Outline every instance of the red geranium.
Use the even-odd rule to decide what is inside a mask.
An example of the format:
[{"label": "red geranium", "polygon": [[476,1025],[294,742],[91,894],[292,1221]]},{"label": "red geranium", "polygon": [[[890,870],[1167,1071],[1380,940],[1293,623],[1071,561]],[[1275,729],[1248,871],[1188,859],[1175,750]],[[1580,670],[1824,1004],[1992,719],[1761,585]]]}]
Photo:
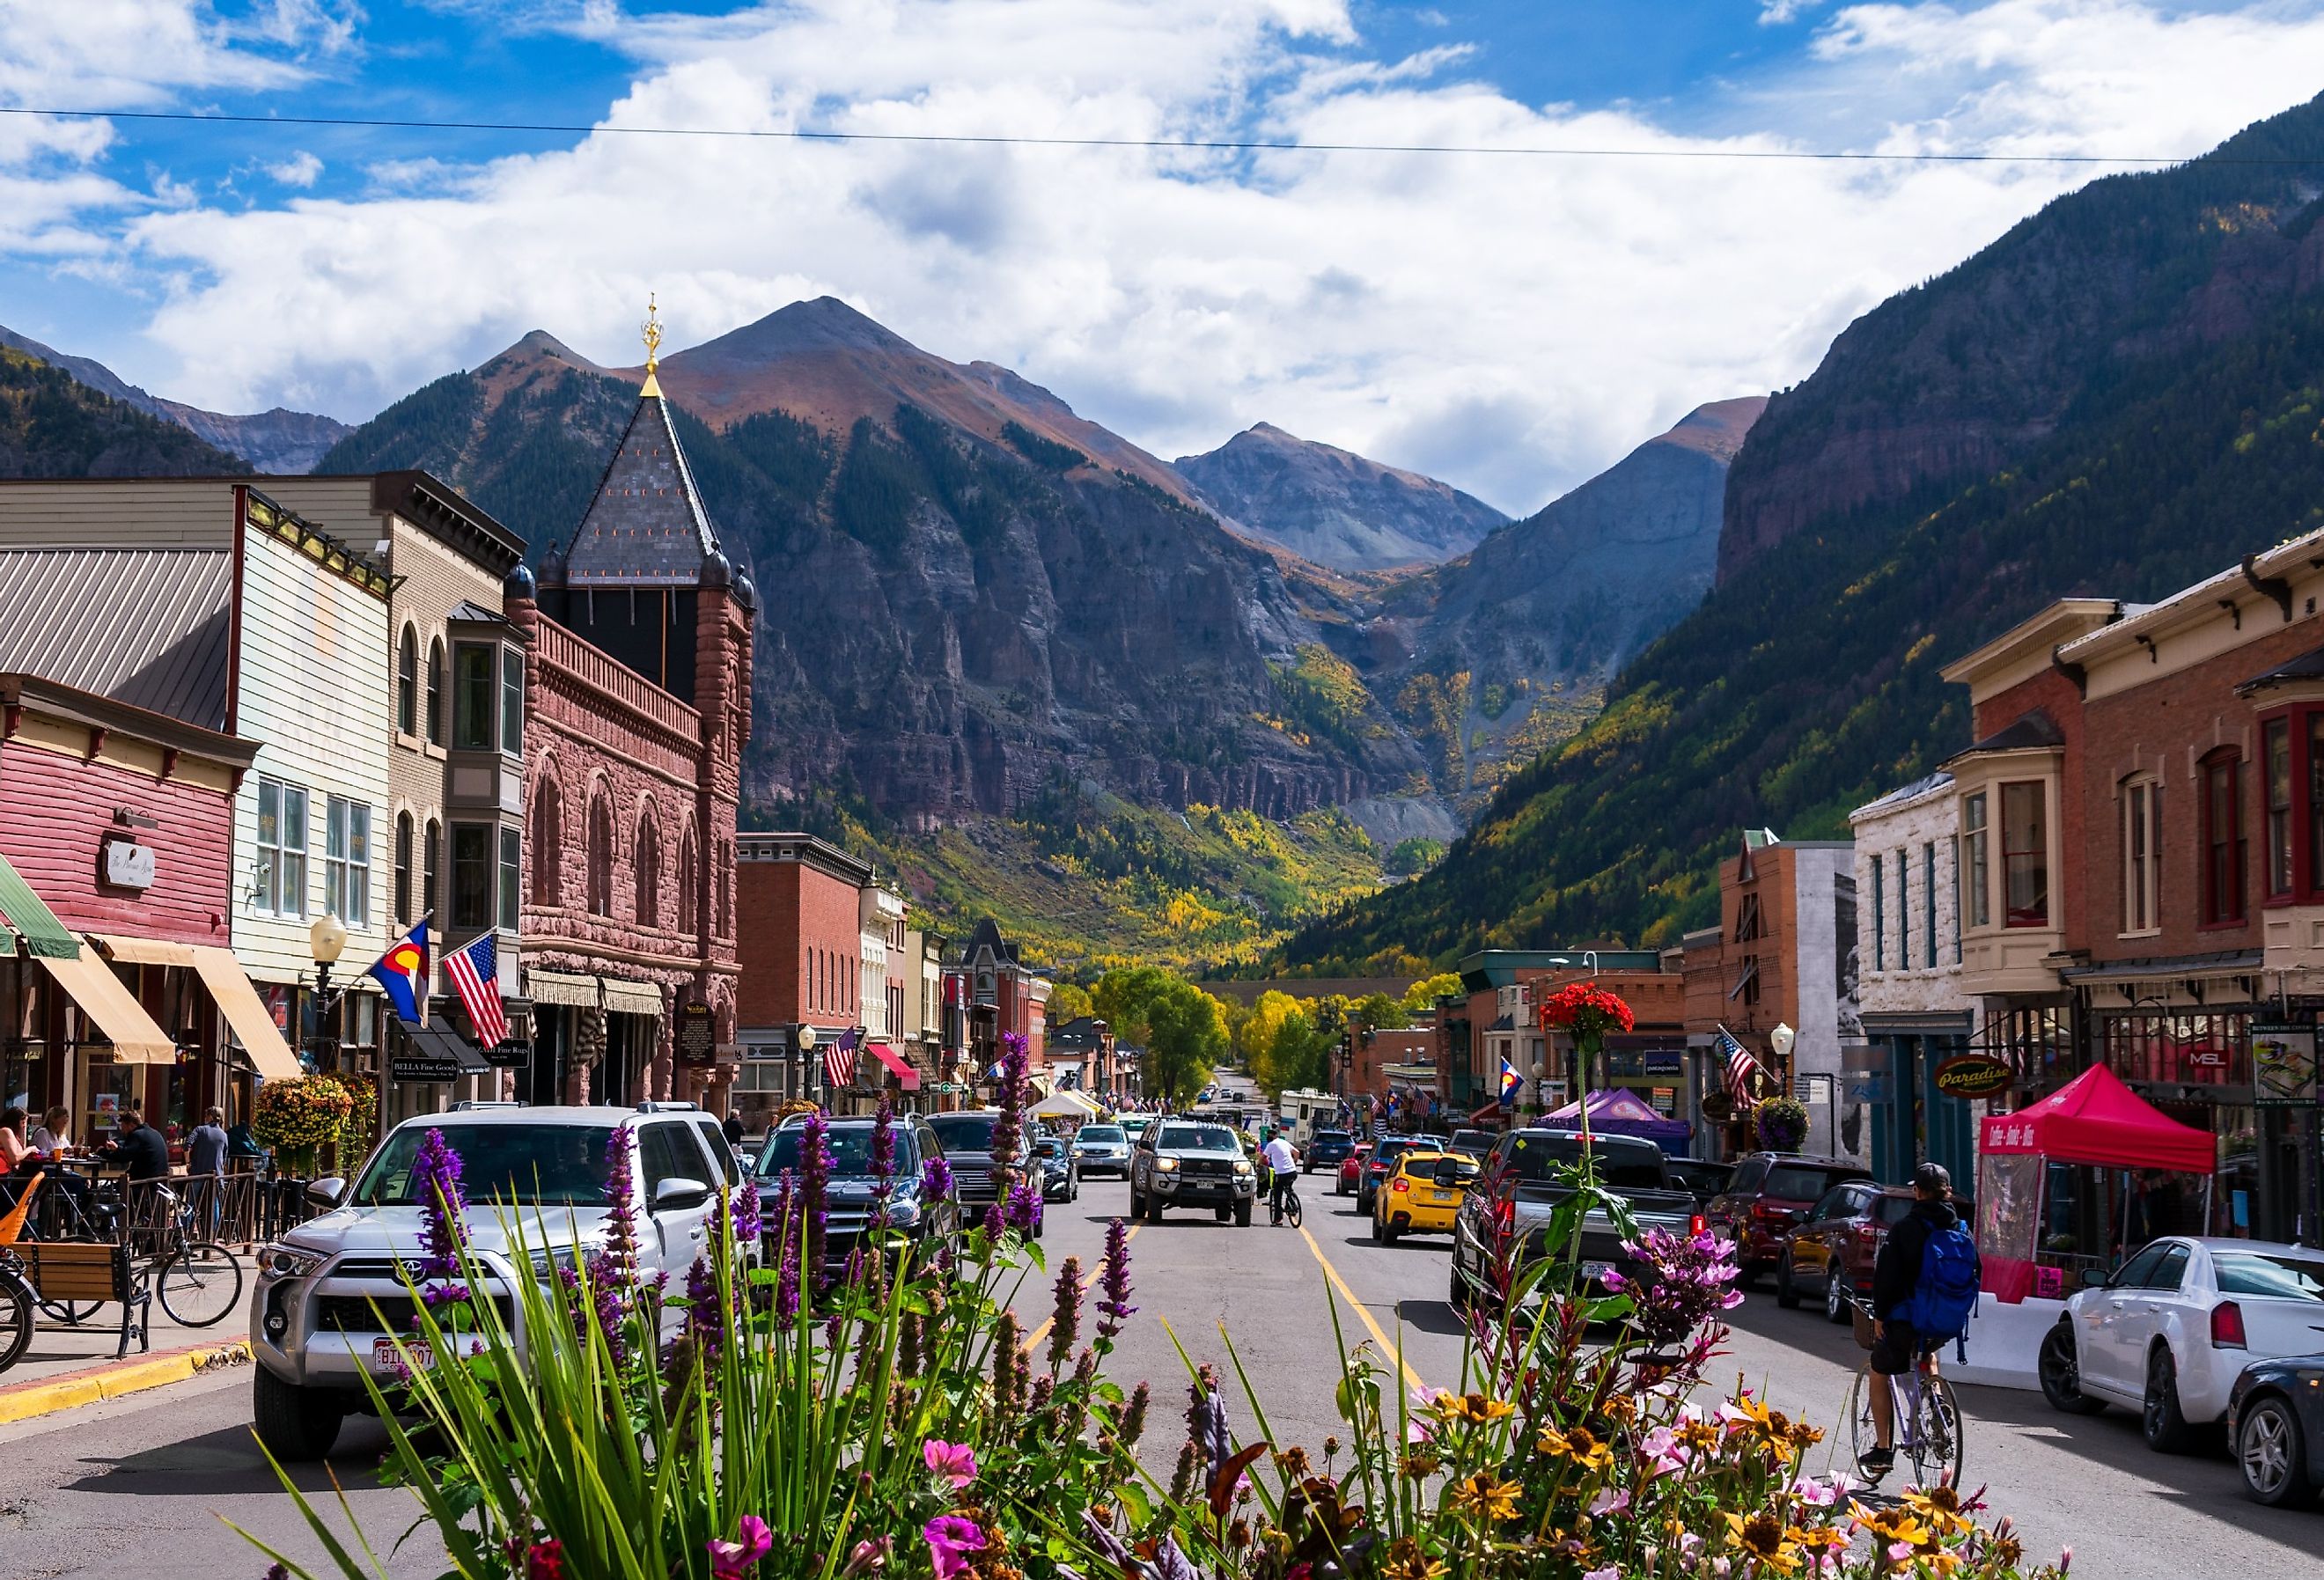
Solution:
[{"label": "red geranium", "polygon": [[1586,979],[1567,984],[1544,1003],[1539,1012],[1539,1022],[1545,1030],[1565,1030],[1581,1041],[1593,1041],[1610,1032],[1628,1032],[1633,1029],[1636,1016],[1621,996]]}]

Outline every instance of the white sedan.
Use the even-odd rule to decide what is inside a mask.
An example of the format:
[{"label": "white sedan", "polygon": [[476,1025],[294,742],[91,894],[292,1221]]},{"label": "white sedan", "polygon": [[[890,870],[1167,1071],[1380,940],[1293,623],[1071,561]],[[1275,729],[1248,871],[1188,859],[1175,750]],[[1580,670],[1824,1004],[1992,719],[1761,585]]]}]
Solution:
[{"label": "white sedan", "polygon": [[2078,1414],[2094,1413],[2108,1401],[2140,1408],[2145,1441],[2158,1452],[2180,1452],[2189,1446],[2192,1428],[2222,1419],[2236,1377],[2251,1361],[2316,1353],[2324,1347],[2324,1252],[2290,1244],[2221,1238],[2167,1237],[2151,1243],[2122,1265],[2106,1285],[2080,1290],[2066,1302],[2066,1314],[2041,1345],[2039,1373],[2043,1391],[2054,1408]]}]

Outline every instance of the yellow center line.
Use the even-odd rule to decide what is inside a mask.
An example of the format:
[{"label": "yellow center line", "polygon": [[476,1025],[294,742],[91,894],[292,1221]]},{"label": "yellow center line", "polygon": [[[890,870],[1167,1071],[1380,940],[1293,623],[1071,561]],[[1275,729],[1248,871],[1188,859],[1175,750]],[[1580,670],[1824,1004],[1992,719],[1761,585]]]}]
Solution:
[{"label": "yellow center line", "polygon": [[1365,1304],[1356,1297],[1303,1224],[1297,1230],[1322,1269],[1329,1283],[1353,1309],[1386,1356],[1392,1357],[1399,1367],[1407,1388],[1425,1391],[1425,1384],[1405,1359],[1401,1344],[1391,1341]]},{"label": "yellow center line", "polygon": [[[1036,1348],[1050,1332],[1055,1320],[1053,1316],[1043,1320],[1023,1341],[1022,1348],[1028,1352]],[[1081,1281],[1080,1288],[1085,1294],[1103,1273],[1103,1261],[1102,1257]],[[1138,1234],[1143,1224],[1134,1224],[1129,1226],[1125,1239],[1125,1244]]]}]

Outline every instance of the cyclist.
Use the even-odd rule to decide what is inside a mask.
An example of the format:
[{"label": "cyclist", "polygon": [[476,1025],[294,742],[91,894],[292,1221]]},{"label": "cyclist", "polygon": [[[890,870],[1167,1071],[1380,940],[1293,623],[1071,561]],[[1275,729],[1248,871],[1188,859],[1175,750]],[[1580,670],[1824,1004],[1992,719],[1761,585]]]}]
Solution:
[{"label": "cyclist", "polygon": [[1863,1457],[1859,1468],[1868,1479],[1877,1481],[1894,1465],[1895,1395],[1886,1380],[1904,1374],[1919,1364],[1928,1376],[1936,1374],[1936,1354],[1945,1341],[1961,1336],[1975,1309],[1980,1270],[1975,1244],[1950,1203],[1950,1172],[1932,1161],[1919,1165],[1913,1180],[1916,1198],[1907,1216],[1891,1230],[1877,1259],[1872,1292],[1876,1339],[1870,1354],[1870,1368],[1881,1382],[1871,1390],[1877,1446]]},{"label": "cyclist", "polygon": [[1269,1204],[1270,1222],[1278,1225],[1286,1208],[1286,1199],[1295,1186],[1298,1167],[1296,1154],[1288,1140],[1277,1129],[1270,1127],[1266,1132],[1261,1156],[1269,1171]]}]

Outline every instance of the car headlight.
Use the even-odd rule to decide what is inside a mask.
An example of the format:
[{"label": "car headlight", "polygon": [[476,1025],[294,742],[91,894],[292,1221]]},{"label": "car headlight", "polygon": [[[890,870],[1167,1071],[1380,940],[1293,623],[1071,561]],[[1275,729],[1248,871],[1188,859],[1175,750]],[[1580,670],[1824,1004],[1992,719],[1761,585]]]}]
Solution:
[{"label": "car headlight", "polygon": [[1238,1174],[1248,1175],[1253,1173],[1253,1165],[1248,1160],[1238,1160],[1234,1165],[1235,1170]]},{"label": "car headlight", "polygon": [[886,1223],[889,1227],[908,1229],[917,1224],[920,1216],[920,1207],[916,1199],[900,1199],[889,1203],[886,1207]]},{"label": "car headlight", "polygon": [[1156,1160],[1155,1168],[1158,1172],[1174,1172],[1179,1169],[1179,1160],[1166,1157]]},{"label": "car headlight", "polygon": [[534,1250],[530,1255],[531,1267],[536,1277],[546,1279],[559,1270],[570,1271],[577,1270],[580,1253],[577,1245],[566,1245]]},{"label": "car headlight", "polygon": [[262,1275],[278,1279],[308,1277],[318,1271],[327,1259],[326,1255],[285,1244],[277,1243],[265,1246],[258,1252],[257,1261]]}]

